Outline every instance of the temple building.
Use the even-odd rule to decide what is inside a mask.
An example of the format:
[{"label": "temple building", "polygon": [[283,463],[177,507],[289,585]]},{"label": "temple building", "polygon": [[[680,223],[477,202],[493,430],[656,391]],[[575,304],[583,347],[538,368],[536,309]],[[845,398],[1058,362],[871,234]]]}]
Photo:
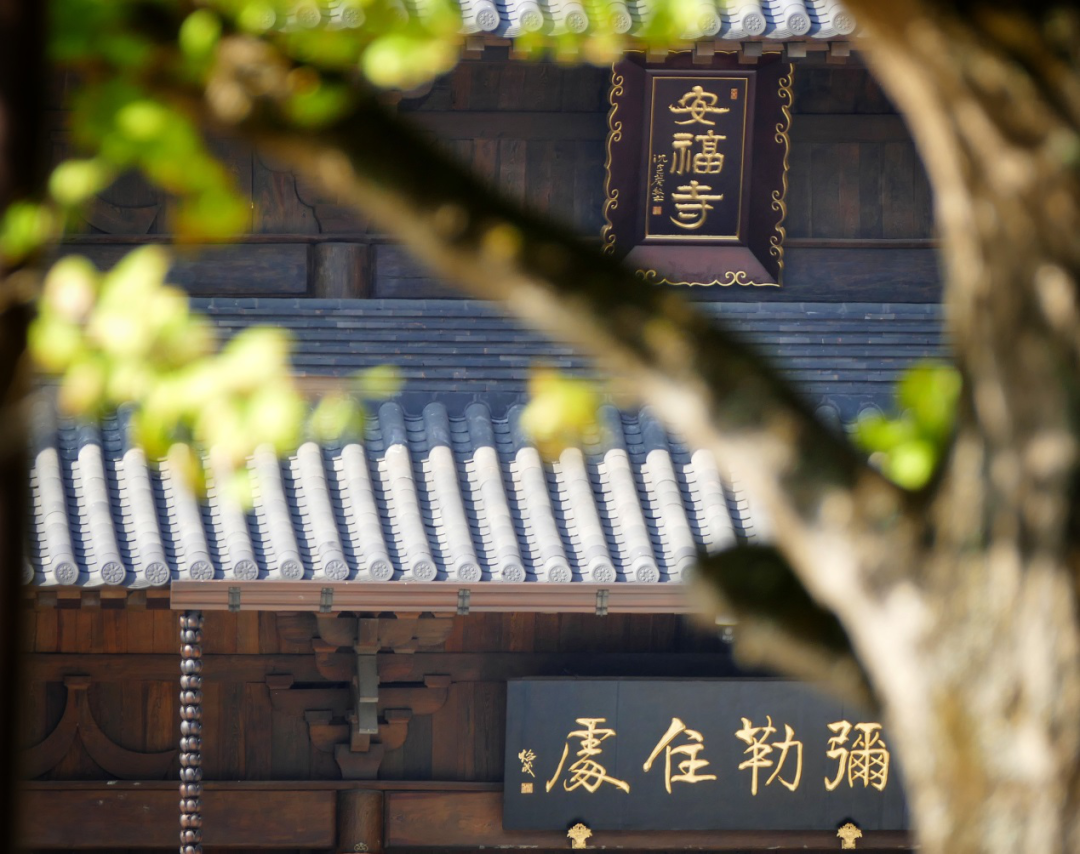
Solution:
[{"label": "temple building", "polygon": [[[21,836],[28,850],[390,852],[613,848],[629,851],[904,848],[910,845],[898,767],[881,724],[795,684],[740,671],[731,658],[730,627],[701,623],[685,587],[697,554],[770,539],[770,519],[732,472],[664,427],[655,412],[601,408],[604,441],[545,460],[519,425],[530,368],[541,363],[581,377],[593,373],[583,356],[511,320],[500,307],[460,296],[349,209],[231,138],[215,144],[253,203],[250,233],[227,246],[181,253],[170,276],[226,336],[255,324],[275,324],[292,332],[296,375],[313,395],[360,368],[395,364],[405,381],[401,395],[370,410],[363,441],[303,445],[287,460],[259,451],[250,462],[257,498],[249,511],[210,490],[202,499],[132,445],[125,411],[94,425],[63,422],[45,408],[35,414],[30,559],[25,571],[26,685]],[[588,4],[550,0],[466,3],[463,61],[428,88],[402,97],[395,108],[502,192],[565,222],[658,287],[673,289],[759,347],[824,419],[843,432],[866,410],[892,411],[896,379],[916,360],[944,355],[929,185],[906,127],[860,60],[858,25],[836,0],[769,0],[703,5],[700,27],[681,54],[632,54],[611,68],[531,62],[515,57],[511,38],[535,26],[588,27]],[[132,247],[170,239],[170,202],[132,175],[103,191],[61,247],[108,267]],[[649,16],[646,0],[611,4],[629,30]]]}]

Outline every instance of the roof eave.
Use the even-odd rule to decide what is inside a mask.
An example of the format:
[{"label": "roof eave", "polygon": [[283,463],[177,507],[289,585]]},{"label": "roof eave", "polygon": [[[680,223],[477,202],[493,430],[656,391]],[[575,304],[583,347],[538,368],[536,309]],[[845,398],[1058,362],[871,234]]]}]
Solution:
[{"label": "roof eave", "polygon": [[169,590],[172,610],[337,611],[461,613],[561,613],[686,614],[706,611],[707,603],[693,594],[693,588],[679,583],[650,584],[625,582],[609,585],[580,582],[562,583],[542,582],[461,584],[449,582],[411,582],[407,581],[326,583],[319,581],[175,581]]}]

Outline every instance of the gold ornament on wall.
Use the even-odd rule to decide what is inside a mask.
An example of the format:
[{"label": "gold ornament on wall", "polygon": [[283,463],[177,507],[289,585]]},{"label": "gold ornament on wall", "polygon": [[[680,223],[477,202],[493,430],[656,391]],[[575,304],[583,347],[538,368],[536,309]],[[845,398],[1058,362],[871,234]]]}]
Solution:
[{"label": "gold ornament on wall", "polygon": [[567,831],[567,836],[572,842],[571,849],[587,849],[586,840],[593,835],[591,830],[585,825],[579,822]]}]

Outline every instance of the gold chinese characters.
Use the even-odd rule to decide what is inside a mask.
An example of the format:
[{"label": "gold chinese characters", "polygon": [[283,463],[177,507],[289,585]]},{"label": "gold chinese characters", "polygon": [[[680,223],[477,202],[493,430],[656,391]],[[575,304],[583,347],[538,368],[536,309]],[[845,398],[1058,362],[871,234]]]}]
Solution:
[{"label": "gold chinese characters", "polygon": [[[735,733],[736,737],[745,742],[748,746],[744,753],[750,754],[750,758],[739,764],[739,770],[750,769],[752,773],[751,793],[756,796],[758,792],[758,775],[760,770],[775,767],[772,773],[766,780],[766,786],[777,780],[790,791],[796,791],[802,776],[803,743],[794,739],[794,732],[791,726],[785,724],[785,737],[783,741],[769,743],[769,739],[776,733],[776,729],[772,724],[771,716],[766,716],[766,725],[754,727],[749,719],[742,717],[742,728]],[[790,781],[779,776],[793,747],[795,751],[795,767],[793,777]],[[769,758],[777,748],[780,752],[776,760]]]},{"label": "gold chinese characters", "polygon": [[[711,126],[703,133],[680,131],[673,133],[670,175],[683,176],[688,174],[717,176],[722,172],[726,155],[718,149],[720,144],[728,139],[726,135],[716,133],[712,127],[717,123],[708,116],[729,113],[731,108],[717,106],[719,95],[706,91],[699,85],[695,85],[668,108],[673,114],[686,117],[676,121],[676,125],[700,125]],[[670,194],[674,203],[675,215],[668,218],[678,227],[689,231],[701,229],[706,222],[709,211],[716,209],[712,203],[723,200],[724,193],[713,193],[711,185],[692,180],[687,184],[678,186],[677,191]],[[662,171],[658,171],[652,183],[653,205],[665,198],[657,186],[656,176],[662,176]],[[656,215],[662,209],[657,207],[652,211]]]},{"label": "gold chinese characters", "polygon": [[[728,138],[724,135],[718,135],[711,129],[705,134],[696,134],[681,132],[675,133],[673,137],[673,161],[671,170],[672,174],[682,175],[691,170],[695,174],[718,174],[722,171],[725,155],[717,151],[718,144]],[[701,144],[701,151],[693,154],[692,147],[695,140]]]},{"label": "gold chinese characters", "polygon": [[[736,771],[749,773],[749,788],[752,796],[776,783],[790,792],[798,791],[803,778],[805,745],[790,724],[778,724],[767,714],[762,725],[744,716],[733,736],[745,745]],[[832,736],[827,739],[825,757],[837,763],[832,777],[823,780],[827,792],[832,792],[846,784],[848,788],[872,788],[883,792],[888,784],[891,755],[883,736],[881,723],[840,720],[826,725]],[[627,793],[631,791],[630,783],[609,774],[604,753],[605,744],[618,735],[604,717],[582,717],[575,720],[580,728],[568,732],[555,773],[545,784],[545,791],[550,792],[561,781],[566,793],[580,789],[592,794],[606,784]],[[705,736],[699,731],[691,728],[680,718],[672,716],[670,724],[643,762],[643,773],[652,772],[662,755],[664,788],[671,795],[675,784],[690,785],[718,780],[717,768],[704,754],[706,750]],[[538,761],[538,754],[528,747],[517,754],[522,774],[535,778],[534,764]],[[521,793],[532,794],[532,782],[521,782]],[[577,747],[570,762],[573,742]]]},{"label": "gold chinese characters", "polygon": [[[845,719],[828,725],[829,730],[837,734],[829,740],[829,750],[826,755],[839,763],[833,780],[825,779],[826,791],[833,791],[840,785],[846,775],[848,786],[853,787],[860,782],[864,788],[869,786],[883,792],[887,784],[890,761],[890,753],[880,734],[881,723],[858,723],[853,725]],[[857,734],[849,749],[844,747],[853,728]]]},{"label": "gold chinese characters", "polygon": [[569,752],[571,739],[580,741],[580,748],[575,755],[579,758],[568,767],[569,776],[563,783],[564,789],[569,792],[581,787],[590,793],[596,792],[603,783],[608,783],[625,792],[630,792],[629,783],[608,776],[606,769],[596,758],[602,753],[602,741],[617,735],[614,729],[597,727],[606,722],[606,718],[579,718],[575,721],[585,728],[568,733],[560,762],[554,776],[546,784],[546,791],[550,792],[560,777]]},{"label": "gold chinese characters", "polygon": [[[718,779],[715,775],[697,773],[708,765],[709,761],[699,758],[699,753],[704,747],[702,733],[688,728],[679,718],[673,718],[670,727],[658,743],[644,764],[644,771],[648,772],[662,750],[665,755],[665,787],[668,793],[672,793],[671,782],[694,783]],[[672,775],[672,756],[682,756],[687,757],[676,764],[677,773]],[[681,735],[685,736],[687,743],[672,747],[672,743]]]},{"label": "gold chinese characters", "polygon": [[695,85],[674,104],[668,106],[671,113],[678,115],[686,115],[687,119],[675,123],[681,125],[695,124],[715,125],[715,121],[709,120],[708,115],[713,114],[724,114],[730,112],[730,108],[716,106],[719,99],[717,94],[705,91],[701,85]]},{"label": "gold chinese characters", "polygon": [[671,198],[675,200],[676,216],[670,218],[673,223],[685,229],[692,230],[700,228],[705,223],[708,212],[715,207],[708,203],[723,200],[723,194],[709,195],[701,191],[711,191],[711,187],[700,183],[695,180],[691,180],[688,185],[678,187],[679,192],[672,193]]}]

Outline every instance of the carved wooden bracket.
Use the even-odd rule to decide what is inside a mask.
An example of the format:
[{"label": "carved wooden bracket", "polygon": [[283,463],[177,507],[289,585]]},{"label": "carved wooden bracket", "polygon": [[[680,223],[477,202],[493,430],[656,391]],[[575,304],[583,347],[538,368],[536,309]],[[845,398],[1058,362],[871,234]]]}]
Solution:
[{"label": "carved wooden bracket", "polygon": [[113,742],[100,728],[94,719],[87,698],[87,691],[91,683],[90,676],[73,675],[63,679],[67,694],[65,710],[57,726],[44,740],[23,752],[19,763],[24,777],[31,779],[41,776],[51,770],[68,754],[77,736],[93,761],[110,774],[120,779],[143,780],[159,779],[165,777],[174,761],[176,750],[172,749],[158,753],[145,753],[129,750]]},{"label": "carved wooden bracket", "polygon": [[414,614],[399,614],[392,618],[382,617],[361,617],[346,613],[339,615],[317,615],[317,636],[312,639],[316,665],[321,675],[329,681],[351,682],[357,674],[356,654],[375,654],[381,651],[401,654],[441,650],[453,627],[453,615],[437,616]]},{"label": "carved wooden bracket", "polygon": [[318,749],[335,757],[344,779],[375,779],[385,752],[400,748],[406,740],[409,723],[415,715],[429,715],[439,710],[448,698],[451,676],[438,674],[425,676],[423,683],[408,683],[378,686],[377,700],[372,704],[376,723],[371,732],[363,732],[358,728],[355,704],[355,691],[348,688],[295,688],[290,675],[276,675],[267,678],[273,707],[276,711],[303,717],[307,724],[312,744]]},{"label": "carved wooden bracket", "polygon": [[321,751],[334,756],[344,779],[374,779],[386,751],[401,748],[407,736],[408,724],[414,715],[429,715],[440,709],[447,699],[451,678],[446,675],[426,675],[421,683],[381,684],[378,668],[379,653],[403,654],[441,649],[453,627],[453,618],[409,613],[381,617],[346,614],[317,614],[317,636],[311,640],[318,672],[329,682],[347,683],[348,687],[320,688],[294,688],[291,675],[281,674],[267,677],[274,709],[306,719],[312,743]]},{"label": "carved wooden bracket", "polygon": [[407,653],[441,649],[454,625],[452,615],[397,614],[394,618],[378,617],[361,617],[345,613],[339,615],[317,614],[318,635],[327,644],[336,647],[353,647],[365,652],[390,651],[397,653]]}]

